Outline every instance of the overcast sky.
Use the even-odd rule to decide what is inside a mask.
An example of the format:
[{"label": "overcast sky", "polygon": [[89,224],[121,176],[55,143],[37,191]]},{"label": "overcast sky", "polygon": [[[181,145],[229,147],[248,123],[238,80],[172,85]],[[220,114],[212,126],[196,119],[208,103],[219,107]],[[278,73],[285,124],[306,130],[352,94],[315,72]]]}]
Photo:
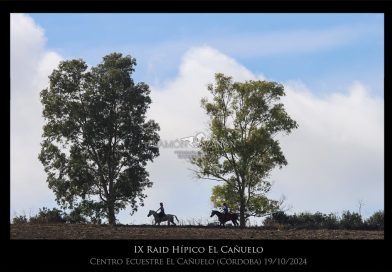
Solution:
[{"label": "overcast sky", "polygon": [[[239,81],[251,79],[273,80],[284,84],[286,95],[283,100],[289,113],[299,124],[299,128],[291,134],[279,138],[289,166],[273,171],[270,178],[274,185],[268,196],[278,199],[284,196],[290,213],[308,211],[340,214],[344,210],[358,211],[359,203],[363,203],[362,216],[367,217],[384,207],[384,20],[383,14],[11,14],[11,216],[22,214],[35,215],[40,207],[56,207],[54,195],[48,188],[43,167],[37,157],[40,150],[41,132],[44,121],[41,115],[42,107],[39,100],[39,92],[48,85],[48,76],[61,60],[83,58],[90,66],[99,63],[104,55],[115,51],[131,55],[137,59],[135,82],[144,81],[151,86],[152,103],[148,116],[160,123],[160,139],[168,142],[206,132],[207,119],[200,105],[200,98],[208,96],[206,85],[213,82],[214,73],[222,72]],[[209,216],[212,206],[210,200],[211,188],[219,182],[194,179],[188,162],[178,157],[178,152],[197,150],[192,148],[170,148],[162,146],[160,150],[161,155],[147,166],[154,187],[148,189],[144,207],[131,217],[128,211],[121,212],[118,217],[121,223],[128,224],[150,223],[151,219],[146,217],[148,210],[159,208],[159,202],[165,202],[166,212],[175,214],[185,222],[212,222]]]}]

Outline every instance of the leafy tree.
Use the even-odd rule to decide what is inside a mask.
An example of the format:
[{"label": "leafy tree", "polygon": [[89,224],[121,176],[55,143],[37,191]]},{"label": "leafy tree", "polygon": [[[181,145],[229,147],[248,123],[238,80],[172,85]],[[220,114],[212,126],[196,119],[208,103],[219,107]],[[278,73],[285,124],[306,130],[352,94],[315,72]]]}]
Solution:
[{"label": "leafy tree", "polygon": [[269,201],[265,195],[270,190],[271,185],[266,179],[273,168],[277,166],[281,167],[288,164],[275,137],[280,132],[289,133],[297,127],[297,123],[289,117],[279,100],[284,94],[284,89],[282,85],[274,82],[260,81],[233,82],[231,77],[218,73],[215,77],[215,85],[207,85],[213,97],[213,101],[209,102],[206,98],[202,99],[202,105],[210,119],[209,127],[210,135],[200,143],[201,156],[192,161],[197,167],[196,173],[198,177],[208,179],[223,181],[224,185],[215,188],[215,199],[224,199],[239,209],[241,227],[245,227],[246,213],[250,212],[259,216],[276,208],[276,203]]},{"label": "leafy tree", "polygon": [[145,169],[147,162],[158,156],[159,126],[153,120],[146,121],[146,112],[151,102],[149,86],[142,82],[135,84],[131,76],[137,61],[130,56],[124,56],[119,53],[113,53],[104,57],[102,62],[90,70],[82,59],[62,61],[49,77],[50,81],[49,87],[41,91],[41,100],[45,122],[43,129],[43,140],[39,157],[45,168],[49,188],[54,191],[58,203],[64,208],[73,209],[80,206],[82,210],[88,208],[105,215],[111,225],[116,223],[115,214],[130,204],[132,209],[131,215],[138,209],[138,201],[143,206],[143,200],[146,196],[143,192],[144,188],[153,186]]}]

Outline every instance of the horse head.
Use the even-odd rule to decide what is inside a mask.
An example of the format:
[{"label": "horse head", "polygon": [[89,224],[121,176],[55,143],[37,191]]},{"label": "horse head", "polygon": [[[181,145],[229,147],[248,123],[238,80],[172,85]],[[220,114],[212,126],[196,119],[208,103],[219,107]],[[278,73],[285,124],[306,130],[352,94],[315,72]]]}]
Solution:
[{"label": "horse head", "polygon": [[218,211],[214,210],[212,210],[210,217],[213,217],[214,215],[218,215]]},{"label": "horse head", "polygon": [[147,216],[148,217],[154,214],[154,211],[152,210],[150,210]]}]

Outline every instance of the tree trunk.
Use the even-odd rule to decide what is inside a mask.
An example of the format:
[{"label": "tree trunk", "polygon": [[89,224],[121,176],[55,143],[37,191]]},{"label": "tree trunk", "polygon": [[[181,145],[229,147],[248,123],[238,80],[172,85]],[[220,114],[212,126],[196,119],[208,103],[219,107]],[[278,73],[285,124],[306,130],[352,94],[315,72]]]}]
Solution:
[{"label": "tree trunk", "polygon": [[115,212],[114,207],[114,203],[108,203],[108,220],[110,225],[115,225],[116,223]]},{"label": "tree trunk", "polygon": [[245,215],[245,199],[242,194],[242,196],[240,198],[240,227],[243,228],[245,227],[246,220]]}]

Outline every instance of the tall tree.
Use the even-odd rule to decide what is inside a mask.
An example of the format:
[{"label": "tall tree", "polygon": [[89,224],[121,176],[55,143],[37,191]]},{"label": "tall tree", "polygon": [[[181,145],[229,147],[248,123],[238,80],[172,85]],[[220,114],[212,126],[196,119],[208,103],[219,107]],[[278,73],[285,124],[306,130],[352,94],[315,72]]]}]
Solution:
[{"label": "tall tree", "polygon": [[145,167],[147,163],[159,155],[158,143],[159,139],[159,125],[152,120],[146,120],[146,113],[151,102],[149,86],[142,82],[135,84],[132,78],[136,62],[134,58],[117,53],[113,53],[104,57],[102,62],[90,70],[82,59],[76,60],[62,61],[49,77],[50,87],[41,91],[41,100],[45,120],[39,157],[46,170],[48,187],[54,191],[58,204],[65,208],[81,210],[107,218],[110,224],[116,224],[116,213],[130,205],[133,214],[146,196],[143,192],[144,188],[153,186]]},{"label": "tall tree", "polygon": [[244,227],[247,214],[259,215],[274,208],[279,203],[269,200],[264,194],[270,190],[271,185],[266,179],[269,175],[271,170],[277,166],[281,167],[288,164],[275,137],[280,132],[289,133],[299,125],[286,113],[283,104],[279,103],[280,98],[284,95],[284,87],[276,82],[260,81],[233,82],[231,77],[218,73],[215,77],[215,85],[207,85],[213,97],[213,101],[209,102],[206,98],[202,99],[202,105],[210,119],[209,128],[210,134],[200,145],[202,155],[192,161],[197,167],[196,173],[198,177],[208,179],[223,181],[223,185],[214,189],[212,200],[222,202],[222,198],[238,207],[240,215],[240,226]]}]

